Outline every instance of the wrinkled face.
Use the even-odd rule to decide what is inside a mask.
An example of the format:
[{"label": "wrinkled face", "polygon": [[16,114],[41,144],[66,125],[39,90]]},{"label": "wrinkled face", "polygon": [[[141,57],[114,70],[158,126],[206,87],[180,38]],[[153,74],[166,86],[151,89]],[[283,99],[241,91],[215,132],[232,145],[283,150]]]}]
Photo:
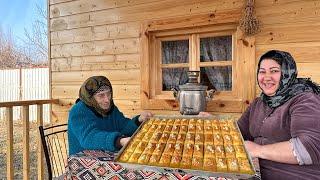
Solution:
[{"label": "wrinkled face", "polygon": [[94,98],[100,107],[101,108],[105,110],[107,110],[109,108],[111,101],[111,91],[107,90],[103,90],[105,91],[101,91],[93,95]]},{"label": "wrinkled face", "polygon": [[278,88],[279,88],[281,76],[281,66],[275,61],[271,59],[265,59],[261,61],[259,70],[258,71],[258,82],[260,87],[265,95],[269,96],[273,96],[275,95]]}]

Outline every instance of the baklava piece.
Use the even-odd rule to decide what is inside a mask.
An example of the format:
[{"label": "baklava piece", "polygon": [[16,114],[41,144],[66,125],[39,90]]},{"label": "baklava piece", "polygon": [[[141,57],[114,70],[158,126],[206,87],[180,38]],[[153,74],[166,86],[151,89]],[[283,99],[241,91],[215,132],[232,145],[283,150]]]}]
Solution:
[{"label": "baklava piece", "polygon": [[204,138],[203,134],[195,134],[195,144],[203,144],[204,142]]},{"label": "baklava piece", "polygon": [[216,145],[218,146],[215,146],[215,151],[216,157],[224,158],[225,157],[224,146],[220,145]]},{"label": "baklava piece", "polygon": [[179,143],[175,144],[175,149],[173,153],[173,155],[180,155],[181,156],[183,152],[184,145],[182,143]]},{"label": "baklava piece", "polygon": [[216,158],[217,171],[222,172],[227,172],[228,170],[228,168],[227,163],[225,158]]},{"label": "baklava piece", "polygon": [[164,131],[162,132],[170,133],[172,129],[173,125],[166,125]]},{"label": "baklava piece", "polygon": [[223,138],[221,134],[214,134],[214,145],[223,145]]},{"label": "baklava piece", "polygon": [[238,172],[239,170],[239,166],[236,158],[227,158],[227,164],[229,173],[230,172]]},{"label": "baklava piece", "polygon": [[247,158],[237,158],[239,166],[240,173],[253,174],[254,174],[253,170],[252,170],[248,160]]},{"label": "baklava piece", "polygon": [[182,119],[181,121],[181,125],[183,125],[187,126],[189,123],[190,122],[186,119]]},{"label": "baklava piece", "polygon": [[213,130],[212,126],[206,126],[205,124],[204,130],[204,134],[213,134]]},{"label": "baklava piece", "polygon": [[223,134],[224,145],[232,145],[233,144],[232,137],[230,134]]},{"label": "baklava piece", "polygon": [[196,126],[192,124],[189,124],[188,127],[188,133],[195,133],[196,131]]},{"label": "baklava piece", "polygon": [[166,145],[162,143],[160,144],[156,144],[156,146],[152,154],[155,155],[161,155],[165,146]]},{"label": "baklava piece", "polygon": [[214,138],[213,134],[204,134],[204,142],[205,146],[207,144],[213,145],[214,143]]},{"label": "baklava piece", "polygon": [[170,166],[170,167],[177,168],[179,167],[181,159],[182,158],[181,155],[173,155],[171,159]]},{"label": "baklava piece", "polygon": [[191,169],[197,169],[201,170],[203,167],[203,157],[193,157],[192,160],[191,165]]},{"label": "baklava piece", "polygon": [[194,144],[184,144],[183,155],[184,156],[191,156],[192,157],[193,152]]},{"label": "baklava piece", "polygon": [[214,158],[215,156],[215,151],[214,146],[209,144],[210,145],[204,145],[204,157],[207,158]]},{"label": "baklava piece", "polygon": [[216,171],[216,159],[214,158],[204,158],[203,165],[203,169],[207,171]]},{"label": "baklava piece", "polygon": [[147,145],[147,143],[142,141],[143,142],[140,142],[137,146],[134,151],[134,153],[142,153]]},{"label": "baklava piece", "polygon": [[171,160],[171,155],[169,154],[162,154],[162,155],[159,161],[159,165],[162,166],[169,167]]},{"label": "baklava piece", "polygon": [[148,164],[154,166],[158,166],[159,164],[160,155],[156,154],[152,154],[149,159],[149,160]]},{"label": "baklava piece", "polygon": [[170,134],[168,132],[164,132],[161,136],[159,140],[159,143],[166,143],[168,139]]},{"label": "baklava piece", "polygon": [[140,157],[139,157],[137,162],[139,163],[137,164],[147,164],[149,161],[149,159],[151,155],[147,154],[141,154]]},{"label": "baklava piece", "polygon": [[182,158],[180,164],[180,168],[186,169],[190,169],[191,167],[192,159],[192,155],[191,157],[189,156],[182,156]]},{"label": "baklava piece", "polygon": [[167,143],[175,143],[177,138],[178,134],[172,134],[172,132],[169,136],[168,141],[167,139]]},{"label": "baklava piece", "polygon": [[234,145],[225,145],[225,155],[227,158],[234,157],[235,157],[235,150],[233,146]]},{"label": "baklava piece", "polygon": [[184,142],[186,138],[186,134],[178,134],[176,141],[176,143],[184,143]]},{"label": "baklava piece", "polygon": [[188,130],[188,126],[186,125],[181,125],[180,127],[179,134],[186,134]]},{"label": "baklava piece", "polygon": [[127,162],[132,154],[134,152],[131,152],[125,151],[121,156],[119,160],[121,161],[119,162]]},{"label": "baklava piece", "polygon": [[175,149],[175,144],[173,143],[170,143],[166,144],[166,145],[162,154],[165,154],[172,155]]},{"label": "baklava piece", "polygon": [[151,155],[153,152],[156,146],[156,144],[154,143],[149,142],[143,152],[143,154],[147,154]]},{"label": "baklava piece", "polygon": [[185,143],[189,143],[194,144],[194,142],[195,134],[191,133],[187,133],[186,136]]},{"label": "baklava piece", "polygon": [[202,159],[203,155],[203,145],[199,144],[195,144],[193,150],[193,157],[201,157]]},{"label": "baklava piece", "polygon": [[137,163],[138,161],[139,156],[140,158],[141,153],[136,153],[136,152],[132,154],[128,160],[129,163]]},{"label": "baklava piece", "polygon": [[246,158],[247,157],[246,154],[245,150],[243,146],[236,145],[235,147],[234,145],[236,157],[239,158]]}]

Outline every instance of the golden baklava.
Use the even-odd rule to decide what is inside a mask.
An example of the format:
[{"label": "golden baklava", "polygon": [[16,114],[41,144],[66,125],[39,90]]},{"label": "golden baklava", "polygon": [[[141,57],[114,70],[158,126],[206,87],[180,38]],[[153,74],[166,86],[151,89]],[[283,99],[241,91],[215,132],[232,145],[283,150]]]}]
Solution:
[{"label": "golden baklava", "polygon": [[170,167],[177,168],[179,167],[181,159],[182,158],[181,155],[175,154],[177,155],[174,154],[171,158]]},{"label": "golden baklava", "polygon": [[149,121],[145,122],[136,134],[134,135],[129,143],[122,152],[119,158],[119,162],[134,163],[144,165],[156,166],[187,169],[191,169],[215,172],[246,173],[254,173],[246,152],[241,135],[235,121],[231,119],[229,120],[206,119],[168,118],[151,118]]},{"label": "golden baklava", "polygon": [[164,131],[164,132],[169,133],[171,132],[173,125],[166,125]]},{"label": "golden baklava", "polygon": [[246,158],[237,158],[239,166],[240,172],[241,173],[245,173],[252,174],[254,173],[249,163],[249,160]]},{"label": "golden baklava", "polygon": [[147,154],[141,154],[139,158],[138,159],[138,163],[141,164],[147,164],[149,161],[149,159],[151,155]]},{"label": "golden baklava", "polygon": [[227,162],[225,158],[216,158],[216,162],[217,166],[216,165],[217,171],[222,172],[227,172],[228,170]]},{"label": "golden baklava", "polygon": [[190,169],[191,168],[192,160],[192,156],[182,156],[180,163],[180,166],[178,167],[185,169]]},{"label": "golden baklava", "polygon": [[133,154],[132,152],[132,154],[128,160],[129,163],[137,163],[138,161],[139,156],[140,158],[141,153],[134,152]]},{"label": "golden baklava", "polygon": [[192,158],[191,165],[191,169],[201,169],[199,170],[203,169],[203,157],[199,157],[195,156]]},{"label": "golden baklava", "polygon": [[186,134],[178,134],[177,136],[176,143],[184,143],[186,138]]},{"label": "golden baklava", "polygon": [[162,154],[162,156],[161,156],[159,161],[159,165],[162,166],[168,167],[170,164],[172,155],[170,154]]},{"label": "golden baklava", "polygon": [[239,167],[238,162],[236,158],[227,158],[227,164],[229,173],[230,172],[237,172],[239,171]]},{"label": "golden baklava", "polygon": [[216,171],[216,159],[214,158],[204,158],[203,163],[203,169],[207,171]]}]

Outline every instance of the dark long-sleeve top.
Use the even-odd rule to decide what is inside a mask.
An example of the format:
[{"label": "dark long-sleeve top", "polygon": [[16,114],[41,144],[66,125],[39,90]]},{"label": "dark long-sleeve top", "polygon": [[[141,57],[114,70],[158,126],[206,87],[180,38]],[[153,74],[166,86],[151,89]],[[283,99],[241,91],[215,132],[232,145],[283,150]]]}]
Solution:
[{"label": "dark long-sleeve top", "polygon": [[299,138],[305,148],[309,154],[312,160],[312,165],[296,165],[288,164],[262,159],[259,160],[260,164],[262,179],[309,179],[320,179],[320,96],[309,92],[302,93],[290,99],[284,104],[273,110],[266,105],[260,98],[256,98],[241,117],[238,122],[240,130],[245,140],[251,140],[260,145],[273,144],[279,142],[288,141],[293,138]]},{"label": "dark long-sleeve top", "polygon": [[69,113],[68,126],[69,153],[71,155],[84,150],[98,150],[117,151],[120,149],[116,145],[117,139],[123,135],[126,136],[131,136],[135,131],[138,127],[136,124],[138,116],[132,119],[126,118],[119,110],[115,105],[109,114],[105,117],[100,116],[95,113],[92,109],[85,105],[83,101],[78,101],[71,109]]}]

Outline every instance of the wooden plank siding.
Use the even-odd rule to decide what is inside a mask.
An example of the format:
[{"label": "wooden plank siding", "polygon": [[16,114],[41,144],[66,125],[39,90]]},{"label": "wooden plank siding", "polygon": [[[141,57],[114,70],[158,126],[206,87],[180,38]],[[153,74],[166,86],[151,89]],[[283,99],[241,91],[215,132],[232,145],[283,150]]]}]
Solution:
[{"label": "wooden plank siding", "polygon": [[[198,24],[203,23],[203,17],[211,15],[213,23],[219,23],[218,19],[225,17],[226,21],[236,18],[240,18],[240,13],[246,0],[223,0],[219,1],[205,0],[115,0],[108,1],[100,0],[49,0],[50,27],[51,69],[52,77],[51,81],[52,89],[52,98],[59,98],[61,103],[52,107],[54,121],[66,122],[68,111],[78,96],[79,87],[85,79],[94,75],[104,75],[108,77],[113,85],[115,102],[126,115],[133,116],[141,111],[140,93],[141,87],[141,48],[141,25],[146,22],[173,19],[184,19],[190,16],[198,17]],[[297,63],[300,77],[312,77],[313,81],[320,82],[320,0],[276,0],[268,1],[256,0],[256,13],[262,25],[261,30],[251,41],[249,37],[249,43],[256,45],[249,54],[245,54],[243,58],[253,57],[257,60],[265,52],[272,49],[277,49],[291,52]],[[216,108],[232,114],[227,108],[231,106],[235,108],[241,108],[244,102],[220,104],[218,100],[208,104],[208,109]],[[247,97],[258,96],[260,92],[256,82],[249,82],[257,88],[255,92],[246,87],[240,91],[247,92]],[[177,110],[171,111],[162,109],[152,111],[157,114],[180,114]],[[236,73],[245,73],[245,77],[256,76],[255,69],[249,71]],[[168,101],[167,104],[158,104],[164,107],[175,102]],[[189,24],[186,20],[182,20],[181,25]],[[250,67],[258,65],[250,62]]]}]

